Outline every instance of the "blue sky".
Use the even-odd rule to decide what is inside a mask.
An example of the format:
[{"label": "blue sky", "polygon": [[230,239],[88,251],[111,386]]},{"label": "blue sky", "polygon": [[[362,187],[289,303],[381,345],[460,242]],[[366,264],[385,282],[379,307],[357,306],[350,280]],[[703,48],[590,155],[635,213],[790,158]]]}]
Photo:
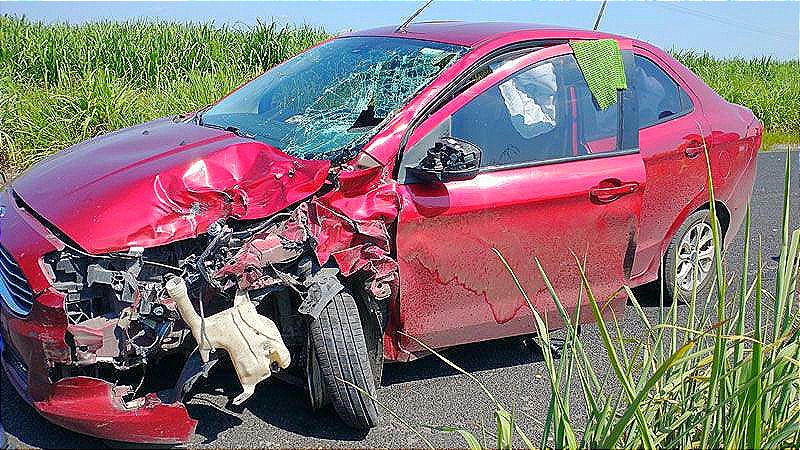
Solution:
[{"label": "blue sky", "polygon": [[[646,40],[664,48],[675,48],[705,50],[717,56],[770,56],[781,59],[798,58],[800,43],[800,2],[735,2],[729,1],[699,2],[637,2],[611,1],[600,29]],[[26,16],[35,20],[79,22],[98,19],[159,18],[173,20],[213,21],[217,23],[252,23],[258,18],[315,25],[333,32],[398,23],[416,9],[420,2],[410,1],[379,1],[345,2],[341,1],[187,2],[81,2],[73,3],[51,2],[15,2],[1,1],[0,12]],[[525,21],[585,28],[591,27],[600,3],[593,1],[572,2],[560,1],[457,1],[437,0],[417,20],[453,19],[475,21]]]}]

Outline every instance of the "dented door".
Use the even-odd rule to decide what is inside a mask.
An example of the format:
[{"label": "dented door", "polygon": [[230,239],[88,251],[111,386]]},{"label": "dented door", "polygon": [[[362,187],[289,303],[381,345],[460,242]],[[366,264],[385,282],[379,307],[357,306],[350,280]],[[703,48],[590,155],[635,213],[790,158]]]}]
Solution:
[{"label": "dented door", "polygon": [[[492,73],[462,93],[436,113],[411,136],[408,155],[412,154],[434,134],[470,134],[479,125],[489,126],[496,137],[508,133],[505,150],[483,152],[490,159],[475,179],[442,183],[407,180],[399,187],[404,206],[399,218],[397,244],[401,275],[400,324],[402,330],[435,348],[532,332],[534,328],[529,308],[494,249],[503,254],[538,311],[554,329],[561,324],[558,312],[534,261],[537,257],[564,305],[572,312],[579,303],[581,283],[577,260],[585,261],[587,276],[597,300],[621,308],[625,302],[614,292],[628,281],[633,260],[645,181],[644,165],[634,143],[621,143],[624,130],[616,129],[614,136],[576,131],[593,125],[580,111],[588,103],[580,95],[588,93],[571,72],[573,61],[568,46],[558,46],[529,55]],[[553,95],[556,124],[531,131],[492,121],[504,114],[509,81],[519,74],[513,87],[524,94],[522,73],[528,68],[534,75],[557,80],[558,88],[530,88],[530,97],[547,104],[547,89],[564,97]],[[528,142],[530,157],[518,156],[509,165],[498,161],[498,155],[505,154],[514,132],[534,137],[515,144],[524,155]],[[412,340],[401,338],[401,346],[410,352],[421,350]],[[582,320],[591,319],[588,306],[581,309]],[[472,108],[466,127],[460,114]],[[553,142],[564,144],[561,157]],[[552,67],[540,68],[543,61],[552,63]],[[483,108],[489,121],[481,123]],[[495,146],[490,140],[482,143],[483,147]],[[563,140],[556,131],[563,129]]]}]

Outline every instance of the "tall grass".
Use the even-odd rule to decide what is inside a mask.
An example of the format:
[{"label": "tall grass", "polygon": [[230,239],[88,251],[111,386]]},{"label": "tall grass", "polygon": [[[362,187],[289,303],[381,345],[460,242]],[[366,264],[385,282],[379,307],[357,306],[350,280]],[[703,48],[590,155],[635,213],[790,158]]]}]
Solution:
[{"label": "tall grass", "polygon": [[[324,30],[303,26],[280,26],[273,22],[259,22],[252,26],[158,21],[113,22],[107,21],[73,25],[58,23],[46,24],[8,15],[0,15],[0,172],[19,172],[49,154],[96,135],[159,117],[196,110],[214,101],[265,70],[329,36]],[[750,107],[763,121],[768,131],[780,133],[768,135],[765,141],[772,142],[769,136],[778,136],[779,140],[800,141],[800,61],[780,62],[768,59],[722,60],[691,52],[678,52],[677,57],[694,70],[727,99]]]},{"label": "tall grass", "polygon": [[777,61],[769,57],[720,59],[705,53],[690,51],[674,51],[673,56],[689,68],[725,99],[731,102],[748,106],[762,121],[766,129],[772,133],[782,133],[796,142],[800,133],[800,60]]},{"label": "tall grass", "polygon": [[20,171],[53,152],[96,135],[163,116],[196,110],[218,99],[242,83],[328,37],[323,30],[305,26],[298,27],[259,22],[252,26],[238,26],[158,21],[100,22],[78,25],[46,24],[4,15],[0,19],[0,171]]},{"label": "tall grass", "polygon": [[[582,277],[582,295],[595,318],[612,378],[604,381],[590,361],[576,325],[577,314],[569,316],[539,262],[533,258],[533,269],[539,271],[567,328],[559,359],[551,349],[554,343],[542,317],[531,304],[524,288],[499,252],[495,252],[509,272],[534,316],[532,326],[543,354],[544,366],[551,388],[549,408],[539,417],[532,418],[544,433],[535,445],[520,429],[517,419],[473,376],[474,381],[496,407],[497,430],[492,446],[510,448],[519,442],[530,448],[795,448],[800,446],[800,265],[800,229],[790,230],[789,216],[797,211],[790,206],[790,156],[787,152],[780,249],[774,292],[764,291],[763,281],[766,270],[760,247],[751,250],[749,209],[746,218],[741,280],[736,284],[723,268],[719,228],[713,225],[716,269],[714,288],[704,296],[695,289],[685,303],[688,313],[679,319],[677,300],[670,305],[661,304],[658,324],[651,322],[632,291],[624,285],[619,292],[627,295],[631,308],[646,335],[638,341],[622,334],[619,317],[604,322],[598,303],[585,276],[581,262],[576,258],[575,264]],[[459,432],[469,448],[489,448],[489,442],[477,438],[474,430],[438,427],[440,431]],[[579,406],[589,412],[587,422],[579,427],[570,412]],[[754,279],[748,277],[749,260],[754,253],[758,264]],[[459,368],[440,354],[432,352],[450,366]],[[710,204],[714,206],[713,187],[709,180]],[[579,395],[574,395],[574,379],[578,379]],[[716,211],[711,207],[712,225],[716,220]],[[582,405],[569,404],[576,396]],[[746,317],[753,311],[752,322]]]},{"label": "tall grass", "polygon": [[218,73],[248,75],[261,72],[286,59],[327,37],[323,30],[309,27],[280,26],[274,22],[258,22],[252,26],[215,25],[211,23],[182,23],[162,21],[136,21],[128,22],[104,21],[73,25],[59,23],[45,24],[5,15],[0,20],[0,66],[19,80],[40,83],[46,87],[56,85],[69,79],[85,79],[100,70],[109,77],[123,79],[126,83],[141,86],[169,85],[194,73]]}]

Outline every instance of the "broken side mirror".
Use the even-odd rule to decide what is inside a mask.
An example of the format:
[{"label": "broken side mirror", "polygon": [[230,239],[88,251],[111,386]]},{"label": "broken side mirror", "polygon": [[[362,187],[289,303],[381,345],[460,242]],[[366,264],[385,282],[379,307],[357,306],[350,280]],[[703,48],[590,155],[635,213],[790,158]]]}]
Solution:
[{"label": "broken side mirror", "polygon": [[442,182],[466,180],[476,177],[479,171],[481,158],[481,150],[472,143],[452,137],[445,136],[436,141],[433,148],[429,149],[426,156],[420,161],[418,165],[406,168],[414,177],[422,180]]}]

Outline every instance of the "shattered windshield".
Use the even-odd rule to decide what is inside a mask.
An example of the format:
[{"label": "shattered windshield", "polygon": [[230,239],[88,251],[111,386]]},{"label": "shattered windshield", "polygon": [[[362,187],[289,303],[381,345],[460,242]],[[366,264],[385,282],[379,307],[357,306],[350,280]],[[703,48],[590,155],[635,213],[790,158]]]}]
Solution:
[{"label": "shattered windshield", "polygon": [[384,119],[411,99],[415,93],[432,81],[440,72],[464,53],[466,48],[447,44],[411,39],[375,37],[350,37],[336,39],[312,49],[267,72],[230,95],[202,114],[199,121],[202,125],[226,129],[270,144],[293,156],[309,159],[340,160],[349,156],[357,145],[373,134]]}]

